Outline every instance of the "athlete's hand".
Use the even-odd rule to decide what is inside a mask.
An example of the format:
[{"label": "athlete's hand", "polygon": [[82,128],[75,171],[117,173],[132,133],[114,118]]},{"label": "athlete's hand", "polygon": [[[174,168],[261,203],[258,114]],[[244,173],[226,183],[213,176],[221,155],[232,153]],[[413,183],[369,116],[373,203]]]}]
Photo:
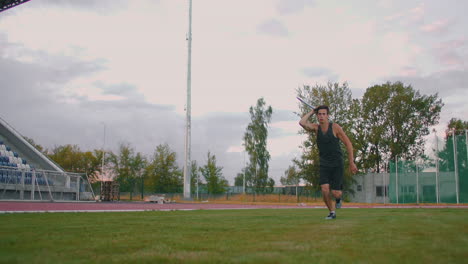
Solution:
[{"label": "athlete's hand", "polygon": [[353,174],[357,173],[358,171],[357,167],[354,162],[351,162],[349,166],[350,172]]}]

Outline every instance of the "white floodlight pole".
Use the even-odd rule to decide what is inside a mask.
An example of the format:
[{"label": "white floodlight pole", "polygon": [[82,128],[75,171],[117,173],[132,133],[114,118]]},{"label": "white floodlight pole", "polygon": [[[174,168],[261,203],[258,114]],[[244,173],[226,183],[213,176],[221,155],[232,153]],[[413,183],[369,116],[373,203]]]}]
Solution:
[{"label": "white floodlight pole", "polygon": [[383,202],[385,205],[386,201],[386,190],[387,190],[385,178],[385,174],[383,172],[382,174],[383,190]]},{"label": "white floodlight pole", "polygon": [[196,196],[198,202],[199,199],[199,176],[198,172],[197,172],[196,176],[197,175],[196,190]]},{"label": "white floodlight pole", "polygon": [[104,126],[103,131],[103,145],[102,150],[103,154],[101,168],[101,183],[103,179],[104,167],[105,151],[105,147],[106,131],[106,125],[107,124],[103,123]]},{"label": "white floodlight pole", "polygon": [[245,151],[245,149],[243,154],[244,158],[244,166],[243,181],[243,193],[245,196],[246,190],[246,178],[245,180],[246,175],[245,175],[247,170],[246,169]]},{"label": "white floodlight pole", "polygon": [[399,203],[399,199],[398,195],[399,197],[398,186],[398,160],[396,155],[395,157],[395,161],[396,167],[395,165],[396,171],[396,175],[395,173],[396,179],[396,198],[397,204]]},{"label": "white floodlight pole", "polygon": [[191,166],[191,156],[190,158],[191,150],[191,55],[192,33],[192,0],[189,0],[189,30],[187,38],[188,44],[188,58],[187,81],[187,92],[186,115],[186,124],[185,147],[185,155],[184,178],[184,199],[191,199],[190,184],[190,176],[191,172],[190,168]]},{"label": "white floodlight pole", "polygon": [[415,160],[416,170],[416,191],[417,197],[416,201],[417,199],[417,204],[419,204],[419,171],[417,159]]},{"label": "white floodlight pole", "polygon": [[435,130],[434,129],[434,133],[436,138],[436,202],[437,204],[440,202],[439,185],[439,154],[438,137]]},{"label": "white floodlight pole", "polygon": [[101,168],[100,191],[100,200],[102,200],[102,188],[104,177],[104,168],[105,152],[105,148],[106,130],[106,125],[103,121],[103,127],[104,125],[103,132],[103,136],[102,159]]},{"label": "white floodlight pole", "polygon": [[454,161],[455,179],[456,195],[456,199],[458,205],[459,203],[459,195],[458,176],[458,163],[457,157],[456,138],[456,131],[454,128],[452,131],[453,141],[453,145]]},{"label": "white floodlight pole", "polygon": [[466,129],[465,132],[465,146],[467,154],[466,158],[467,160],[467,165],[468,163],[468,129]]}]

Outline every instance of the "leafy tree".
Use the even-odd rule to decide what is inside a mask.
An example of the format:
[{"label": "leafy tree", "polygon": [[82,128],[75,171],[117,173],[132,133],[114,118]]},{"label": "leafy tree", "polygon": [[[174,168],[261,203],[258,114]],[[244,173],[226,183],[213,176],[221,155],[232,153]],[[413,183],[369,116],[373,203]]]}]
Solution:
[{"label": "leafy tree", "polygon": [[431,95],[421,95],[419,91],[415,91],[410,85],[406,86],[402,82],[388,83],[373,86],[367,89],[362,99],[363,133],[367,133],[362,137],[368,143],[363,153],[364,167],[368,169],[373,169],[379,172],[384,161],[392,160],[397,156],[407,159],[411,159],[422,154],[424,149],[425,136],[429,134],[429,127],[438,123],[440,112],[443,105],[437,94]]},{"label": "leafy tree", "polygon": [[48,157],[50,158],[65,170],[65,171],[79,173],[85,173],[87,169],[86,162],[85,158],[78,145],[71,145],[69,144],[67,145],[55,147],[49,152]]},{"label": "leafy tree", "polygon": [[268,178],[266,189],[266,192],[269,193],[273,193],[275,184],[275,182],[273,178]]},{"label": "leafy tree", "polygon": [[[143,198],[144,190],[144,185],[145,169],[147,166],[148,161],[147,160],[145,156],[139,152],[133,157],[131,165],[131,172],[134,176],[134,178],[136,177],[135,181],[137,181],[137,179],[139,179],[140,185],[140,191]],[[133,183],[136,184],[136,183],[137,182]]]},{"label": "leafy tree", "polygon": [[300,181],[300,175],[294,165],[290,166],[286,169],[284,173],[284,178],[283,175],[280,179],[281,184],[286,186],[289,185],[298,185]]},{"label": "leafy tree", "polygon": [[244,184],[244,173],[242,172],[237,174],[234,180],[234,186],[243,186]]},{"label": "leafy tree", "polygon": [[222,167],[218,167],[216,164],[216,156],[208,152],[207,157],[207,164],[200,168],[200,170],[205,179],[207,186],[207,190],[209,194],[220,194],[225,192],[228,185],[227,180],[223,177],[222,172]]},{"label": "leafy tree", "polygon": [[116,181],[119,182],[120,186],[119,190],[122,192],[130,192],[130,199],[134,198],[133,197],[133,193],[137,186],[137,182],[139,178],[141,180],[143,168],[146,166],[146,160],[140,152],[135,154],[135,150],[128,144],[122,143],[119,147],[119,151],[118,155],[111,153],[110,158],[114,166],[114,170],[117,175]]},{"label": "leafy tree", "polygon": [[48,152],[47,156],[56,163],[67,172],[81,173],[85,173],[93,187],[94,188],[98,188],[98,175],[101,169],[101,165],[102,151],[94,150],[94,152],[88,151],[83,153],[78,146],[68,144],[70,145],[59,146],[54,148]]},{"label": "leafy tree", "polygon": [[[311,86],[305,85],[297,89],[297,95],[301,97],[313,106],[328,105],[330,109],[330,121],[338,123],[347,134],[354,147],[364,145],[356,140],[360,138],[355,135],[361,125],[359,117],[360,113],[360,104],[358,100],[353,100],[351,91],[346,83],[341,84],[328,82],[326,86],[319,85]],[[300,158],[293,161],[299,172],[299,177],[305,180],[318,190],[320,189],[319,180],[319,151],[317,146],[315,133],[310,133],[301,128],[299,134],[307,134],[307,139],[303,142],[301,147],[303,152]],[[353,193],[351,186],[354,181],[349,170],[345,170],[343,186],[345,192],[349,193]],[[300,112],[296,114],[301,117],[312,110],[300,102],[299,107]],[[347,153],[344,144],[341,144],[344,157],[346,157]],[[344,158],[345,167],[348,168],[349,163],[348,159]]]},{"label": "leafy tree", "polygon": [[[467,149],[466,151],[467,146],[466,141],[465,130],[468,129],[468,121],[463,121],[460,119],[452,118],[447,126],[445,138],[445,143],[443,148],[438,152],[439,162],[439,167],[441,171],[451,172],[455,171],[454,145],[454,141],[457,143],[455,147],[456,147],[459,175],[465,175],[468,170]],[[460,177],[460,181],[464,181],[464,177]]]},{"label": "leafy tree", "polygon": [[82,161],[81,161],[83,165],[84,171],[86,174],[91,183],[96,182],[97,180],[98,173],[101,169],[101,160],[99,156],[97,154],[102,151],[95,150],[92,152],[90,151],[82,152]]},{"label": "leafy tree", "polygon": [[464,121],[460,119],[455,118],[451,118],[448,125],[447,130],[447,134],[448,136],[448,131],[455,130],[455,134],[457,135],[461,135],[465,134],[465,130],[468,130],[468,121]]},{"label": "leafy tree", "polygon": [[29,138],[25,136],[23,136],[24,139],[39,151],[43,153],[45,153],[45,150],[41,145],[37,144],[36,143],[32,138]]},{"label": "leafy tree", "polygon": [[200,180],[199,169],[197,162],[194,160],[192,160],[191,165],[191,190],[192,194],[195,194],[197,191],[197,184],[201,184]]},{"label": "leafy tree", "polygon": [[249,110],[251,118],[251,121],[247,127],[243,140],[245,149],[249,156],[249,162],[247,166],[246,172],[250,172],[252,177],[249,179],[256,193],[259,191],[263,192],[268,183],[268,174],[270,155],[267,149],[268,125],[271,121],[271,117],[273,112],[271,105],[267,107],[264,98],[259,98],[255,107],[251,106]]},{"label": "leafy tree", "polygon": [[150,191],[158,193],[172,193],[181,192],[183,187],[182,171],[178,168],[176,161],[176,153],[171,150],[168,144],[162,144],[157,146],[151,162],[147,167],[145,173],[145,184]]}]

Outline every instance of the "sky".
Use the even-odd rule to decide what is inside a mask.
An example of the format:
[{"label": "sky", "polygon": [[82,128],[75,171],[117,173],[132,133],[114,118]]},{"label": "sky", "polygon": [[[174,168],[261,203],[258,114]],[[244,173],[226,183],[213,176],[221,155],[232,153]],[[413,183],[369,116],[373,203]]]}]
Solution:
[{"label": "sky", "polygon": [[[304,85],[325,85],[329,82],[348,83],[354,98],[361,98],[368,87],[382,83],[400,81],[427,95],[437,93],[444,103],[436,133],[442,136],[450,118],[468,119],[468,29],[468,1],[450,0],[446,1],[360,0],[340,1],[318,0],[193,0],[192,21],[192,79],[191,86],[192,140],[191,157],[200,165],[206,164],[208,150],[217,157],[217,165],[223,167],[223,175],[231,183],[248,159],[243,150],[242,139],[250,119],[249,110],[262,97],[274,109],[269,131],[268,146],[271,156],[269,174],[277,183],[294,158],[300,155],[299,145],[305,138],[299,135],[297,90]],[[158,145],[167,143],[176,154],[181,168],[184,162],[185,114],[187,83],[189,0],[33,0],[0,13],[0,116],[22,134],[47,148],[68,144],[76,144],[84,151],[104,148],[117,153],[119,144],[125,143],[150,158]]]}]

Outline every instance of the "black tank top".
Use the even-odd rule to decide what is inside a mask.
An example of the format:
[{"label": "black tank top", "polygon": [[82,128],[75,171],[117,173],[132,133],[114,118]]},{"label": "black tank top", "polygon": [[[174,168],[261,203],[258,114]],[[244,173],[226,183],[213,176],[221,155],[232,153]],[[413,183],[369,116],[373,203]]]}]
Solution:
[{"label": "black tank top", "polygon": [[333,135],[332,124],[330,121],[327,132],[323,133],[320,125],[318,126],[317,139],[317,143],[319,150],[320,166],[327,167],[334,167],[343,166],[343,160],[341,148],[339,143],[340,139]]}]

